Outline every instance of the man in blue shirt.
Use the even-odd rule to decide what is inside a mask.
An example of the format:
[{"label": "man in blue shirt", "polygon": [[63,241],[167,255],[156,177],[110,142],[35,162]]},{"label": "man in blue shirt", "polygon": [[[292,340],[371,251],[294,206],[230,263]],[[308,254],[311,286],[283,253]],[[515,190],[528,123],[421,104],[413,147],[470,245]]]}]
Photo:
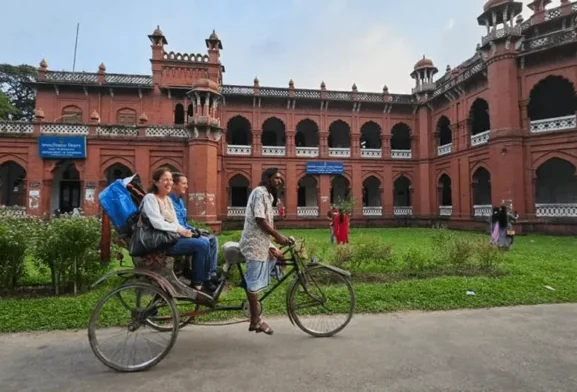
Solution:
[{"label": "man in blue shirt", "polygon": [[[187,194],[188,184],[187,179],[182,173],[177,172],[172,173],[173,179],[173,191],[169,196],[173,203],[178,221],[180,225],[188,229],[190,229],[200,238],[208,242],[209,248],[208,255],[210,266],[210,271],[209,271],[211,282],[216,286],[219,282],[217,275],[218,259],[218,246],[219,246],[217,237],[213,235],[205,236],[201,236],[200,231],[187,223],[187,210],[182,197]],[[217,287],[211,287],[212,291]]]}]

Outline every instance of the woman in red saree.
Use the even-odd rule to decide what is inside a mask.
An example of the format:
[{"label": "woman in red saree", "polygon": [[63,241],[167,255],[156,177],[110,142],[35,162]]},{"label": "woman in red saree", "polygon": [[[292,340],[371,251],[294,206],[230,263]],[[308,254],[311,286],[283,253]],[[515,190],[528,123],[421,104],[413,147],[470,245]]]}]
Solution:
[{"label": "woman in red saree", "polygon": [[336,238],[337,244],[348,244],[349,236],[349,219],[348,215],[340,208],[337,214],[336,212],[333,216],[334,234]]}]

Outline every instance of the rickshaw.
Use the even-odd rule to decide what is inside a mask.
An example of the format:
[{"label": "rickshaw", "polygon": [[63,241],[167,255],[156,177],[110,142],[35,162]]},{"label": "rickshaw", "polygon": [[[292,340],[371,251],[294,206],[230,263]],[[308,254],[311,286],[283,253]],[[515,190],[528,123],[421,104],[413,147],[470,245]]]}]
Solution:
[{"label": "rickshaw", "polygon": [[[229,311],[243,312],[245,319],[236,322],[247,322],[250,315],[246,295],[235,304],[222,304],[221,295],[231,287],[237,286],[247,290],[243,272],[244,261],[238,242],[227,242],[222,247],[224,258],[220,282],[209,303],[195,303],[196,292],[184,282],[175,259],[162,254],[141,258],[133,257],[134,268],[113,271],[100,278],[92,287],[96,287],[112,279],[119,280],[118,285],[102,296],[94,308],[89,321],[88,334],[90,345],[96,357],[107,367],[120,372],[132,372],[143,371],[155,366],[166,357],[176,342],[180,329],[190,324],[210,325],[199,321],[199,317],[216,312]],[[308,258],[304,240],[297,241],[290,236],[290,245],[280,248],[285,260],[278,262],[275,276],[276,282],[265,292],[259,296],[259,314],[263,313],[265,300],[284,283],[289,283],[286,295],[286,309],[289,320],[301,330],[314,337],[330,337],[342,331],[350,322],[354,312],[356,300],[349,272],[320,262],[314,257]],[[135,203],[142,198],[143,192],[125,180],[124,185]],[[135,345],[139,339],[139,333],[143,333],[140,339],[145,348],[128,347],[129,341]],[[122,243],[130,243],[125,230],[119,230]],[[232,282],[234,269],[240,274],[241,282],[236,284]],[[317,323],[330,317],[330,323]],[[106,306],[111,306],[110,312],[106,312]],[[123,359],[127,353],[130,359]]]}]

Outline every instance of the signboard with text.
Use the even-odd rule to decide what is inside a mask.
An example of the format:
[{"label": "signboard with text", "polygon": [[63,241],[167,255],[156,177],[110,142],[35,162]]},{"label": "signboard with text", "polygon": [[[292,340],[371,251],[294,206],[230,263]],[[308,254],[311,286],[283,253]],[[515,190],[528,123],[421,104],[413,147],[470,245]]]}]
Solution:
[{"label": "signboard with text", "polygon": [[307,174],[316,175],[322,174],[331,175],[339,175],[344,173],[344,164],[341,162],[307,162],[306,170]]},{"label": "signboard with text", "polygon": [[86,136],[40,136],[38,139],[38,144],[39,154],[41,158],[51,159],[60,159],[64,158],[71,159],[84,159],[87,157],[86,140]]}]

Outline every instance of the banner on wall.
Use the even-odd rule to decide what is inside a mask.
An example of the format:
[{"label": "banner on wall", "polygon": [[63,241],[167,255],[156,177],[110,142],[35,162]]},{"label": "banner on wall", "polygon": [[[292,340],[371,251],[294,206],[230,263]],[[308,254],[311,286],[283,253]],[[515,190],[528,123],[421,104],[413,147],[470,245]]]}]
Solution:
[{"label": "banner on wall", "polygon": [[340,175],[344,173],[344,164],[341,162],[307,162],[306,167],[307,174],[316,175]]},{"label": "banner on wall", "polygon": [[86,136],[40,136],[38,139],[38,143],[39,157],[47,159],[86,159],[87,155],[86,142]]}]

